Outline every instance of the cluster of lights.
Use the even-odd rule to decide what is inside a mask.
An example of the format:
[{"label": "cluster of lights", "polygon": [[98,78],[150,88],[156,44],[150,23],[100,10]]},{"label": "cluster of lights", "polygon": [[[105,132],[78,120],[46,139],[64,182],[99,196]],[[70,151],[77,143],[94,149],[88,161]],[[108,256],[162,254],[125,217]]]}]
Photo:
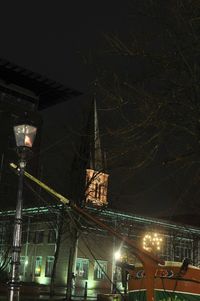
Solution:
[{"label": "cluster of lights", "polygon": [[143,249],[147,250],[148,251],[159,251],[161,249],[162,239],[159,235],[160,234],[154,233],[152,234],[146,234],[143,239]]}]

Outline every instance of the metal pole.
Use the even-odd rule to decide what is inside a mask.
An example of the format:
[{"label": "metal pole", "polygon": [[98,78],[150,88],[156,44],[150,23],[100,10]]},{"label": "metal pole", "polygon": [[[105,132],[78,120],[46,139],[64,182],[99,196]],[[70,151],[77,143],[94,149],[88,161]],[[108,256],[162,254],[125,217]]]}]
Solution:
[{"label": "metal pole", "polygon": [[[117,237],[113,236],[113,243],[112,254],[113,252],[112,257],[112,268],[111,283],[111,294],[117,293],[116,292],[116,261],[115,257],[116,247],[116,238]],[[116,219],[114,222],[114,228],[116,232]]]},{"label": "metal pole", "polygon": [[72,245],[69,250],[68,268],[67,278],[67,282],[66,299],[67,301],[71,301],[72,285],[72,276],[73,260],[74,251]]},{"label": "metal pole", "polygon": [[27,233],[26,238],[25,253],[25,257],[24,268],[23,272],[24,282],[26,279],[26,273],[28,262],[28,258],[27,260],[28,256],[28,249],[29,243],[30,227],[30,217],[28,217]]},{"label": "metal pole", "polygon": [[14,225],[13,238],[13,245],[11,263],[11,275],[9,283],[9,301],[19,301],[20,283],[19,271],[20,261],[21,246],[22,226],[22,209],[23,201],[22,197],[23,189],[23,179],[26,163],[24,160],[20,160],[19,165],[19,180],[18,184],[17,201],[15,217]]}]

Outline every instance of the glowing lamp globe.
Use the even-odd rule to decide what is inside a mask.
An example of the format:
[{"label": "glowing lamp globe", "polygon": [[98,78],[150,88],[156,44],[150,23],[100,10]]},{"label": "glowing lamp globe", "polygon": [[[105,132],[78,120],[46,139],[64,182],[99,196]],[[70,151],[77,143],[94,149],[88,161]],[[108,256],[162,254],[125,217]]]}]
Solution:
[{"label": "glowing lamp globe", "polygon": [[121,257],[121,252],[120,251],[116,251],[114,254],[114,256],[115,260],[119,260]]},{"label": "glowing lamp globe", "polygon": [[22,124],[20,125],[14,126],[14,131],[16,142],[17,147],[23,147],[32,148],[36,134],[37,130],[37,128],[33,126],[26,124]]}]

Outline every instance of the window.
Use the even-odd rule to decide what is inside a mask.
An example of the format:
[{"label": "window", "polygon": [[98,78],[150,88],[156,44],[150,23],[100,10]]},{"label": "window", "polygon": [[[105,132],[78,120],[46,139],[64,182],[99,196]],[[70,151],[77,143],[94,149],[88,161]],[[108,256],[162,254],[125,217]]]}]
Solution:
[{"label": "window", "polygon": [[47,256],[46,262],[45,273],[45,277],[51,277],[52,275],[53,266],[54,262],[54,256]]},{"label": "window", "polygon": [[76,264],[76,273],[78,278],[87,279],[88,279],[89,264],[89,260],[88,259],[78,258],[77,257]]},{"label": "window", "polygon": [[177,258],[181,257],[180,256],[181,251],[179,246],[176,246],[175,249],[175,257]]},{"label": "window", "polygon": [[115,281],[120,282],[122,281],[122,276],[121,267],[117,266],[115,268],[114,275]]},{"label": "window", "polygon": [[48,233],[48,243],[55,243],[56,241],[56,231],[52,229],[50,229]]},{"label": "window", "polygon": [[8,236],[7,235],[7,230],[5,225],[1,224],[0,227],[0,244],[5,244],[7,241]]},{"label": "window", "polygon": [[35,270],[34,274],[37,278],[38,277],[41,275],[42,261],[42,256],[37,256],[35,262]]},{"label": "window", "polygon": [[30,230],[28,237],[28,242],[30,243],[34,243],[35,241],[35,232],[31,231]]},{"label": "window", "polygon": [[186,257],[191,259],[192,257],[192,251],[191,253],[192,250],[191,249],[187,249],[187,256]]},{"label": "window", "polygon": [[99,261],[95,262],[94,269],[94,280],[106,279],[105,278],[105,273],[107,273],[107,261],[97,260]]},{"label": "window", "polygon": [[25,256],[20,256],[20,261],[19,272],[20,276],[23,276],[24,275],[25,261]]},{"label": "window", "polygon": [[98,196],[98,183],[95,183],[95,198],[99,197]]},{"label": "window", "polygon": [[44,231],[43,230],[39,230],[35,232],[35,242],[36,244],[43,243],[44,235]]},{"label": "window", "polygon": [[105,189],[103,184],[100,184],[99,187],[99,199],[101,200],[104,195],[105,195],[104,191]]},{"label": "window", "polygon": [[25,244],[27,241],[27,231],[23,231],[22,234],[22,244]]}]

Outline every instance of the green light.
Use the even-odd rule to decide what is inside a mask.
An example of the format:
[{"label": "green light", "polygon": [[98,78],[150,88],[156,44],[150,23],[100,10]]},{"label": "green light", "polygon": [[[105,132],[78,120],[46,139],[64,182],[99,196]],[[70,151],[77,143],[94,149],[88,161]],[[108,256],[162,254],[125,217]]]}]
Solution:
[{"label": "green light", "polygon": [[37,283],[47,285],[51,284],[50,283],[50,278],[48,277],[40,276],[42,277],[38,277],[37,282]]},{"label": "green light", "polygon": [[91,279],[89,279],[88,282],[88,289],[93,289],[97,288],[96,281],[95,281]]}]

